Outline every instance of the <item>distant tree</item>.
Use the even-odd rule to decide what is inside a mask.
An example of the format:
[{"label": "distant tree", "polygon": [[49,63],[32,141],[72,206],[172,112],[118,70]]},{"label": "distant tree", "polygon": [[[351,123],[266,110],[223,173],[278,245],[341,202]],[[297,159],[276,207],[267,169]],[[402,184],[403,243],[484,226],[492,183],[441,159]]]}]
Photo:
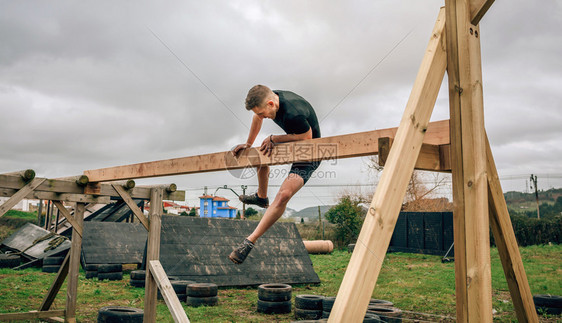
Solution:
[{"label": "distant tree", "polygon": [[189,216],[189,214],[185,211],[183,211],[178,215],[183,216]]},{"label": "distant tree", "polygon": [[364,198],[358,195],[344,194],[339,200],[338,204],[329,209],[325,216],[328,221],[336,225],[336,239],[340,241],[342,244],[346,245],[354,241],[357,237],[360,231],[363,221],[365,211],[360,204],[365,202]]},{"label": "distant tree", "polygon": [[301,223],[304,223],[304,218],[301,218]]},{"label": "distant tree", "polygon": [[258,214],[258,211],[251,207],[248,207],[245,212],[245,217],[248,218],[254,216]]},{"label": "distant tree", "polygon": [[197,216],[197,212],[195,207],[193,207],[190,211],[188,215],[189,216],[195,217]]}]

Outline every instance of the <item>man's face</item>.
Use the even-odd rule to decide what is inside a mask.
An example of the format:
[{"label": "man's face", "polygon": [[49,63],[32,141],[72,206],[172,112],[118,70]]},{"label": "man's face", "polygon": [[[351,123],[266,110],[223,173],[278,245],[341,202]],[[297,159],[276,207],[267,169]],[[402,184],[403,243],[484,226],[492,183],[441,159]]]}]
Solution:
[{"label": "man's face", "polygon": [[276,114],[275,105],[273,101],[271,100],[267,100],[261,107],[257,106],[252,109],[252,110],[256,115],[262,119],[266,118],[273,119],[275,118]]}]

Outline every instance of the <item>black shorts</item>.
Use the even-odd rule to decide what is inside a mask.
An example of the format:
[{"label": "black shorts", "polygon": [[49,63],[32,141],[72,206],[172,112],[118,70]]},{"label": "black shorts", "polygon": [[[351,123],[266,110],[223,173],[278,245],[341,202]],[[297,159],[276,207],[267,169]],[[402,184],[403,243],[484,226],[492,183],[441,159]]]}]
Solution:
[{"label": "black shorts", "polygon": [[296,163],[292,164],[289,174],[296,174],[300,176],[304,181],[304,185],[309,180],[313,173],[319,166],[321,162],[322,161],[318,161],[316,162],[300,163]]}]

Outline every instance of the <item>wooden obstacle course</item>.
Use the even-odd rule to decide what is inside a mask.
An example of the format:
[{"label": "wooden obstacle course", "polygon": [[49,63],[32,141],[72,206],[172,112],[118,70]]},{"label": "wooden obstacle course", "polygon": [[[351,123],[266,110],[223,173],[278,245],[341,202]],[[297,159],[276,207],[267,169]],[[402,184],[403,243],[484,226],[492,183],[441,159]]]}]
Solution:
[{"label": "wooden obstacle course", "polygon": [[[48,318],[56,321],[58,316],[64,316],[66,322],[75,322],[77,290],[83,230],[83,220],[84,210],[87,202],[96,203],[109,203],[112,196],[132,201],[132,198],[151,199],[151,210],[152,218],[146,219],[142,213],[133,211],[141,223],[155,225],[159,224],[159,217],[162,210],[162,200],[185,200],[185,192],[176,190],[175,184],[165,186],[145,187],[135,187],[134,182],[128,181],[120,183],[91,183],[87,181],[78,181],[74,178],[66,180],[62,179],[30,178],[18,173],[0,174],[0,190],[1,196],[6,196],[10,198],[0,206],[0,218],[23,198],[35,199],[33,198],[50,199],[72,226],[73,230],[70,251],[67,255],[38,311],[23,313],[6,313],[0,314],[0,321],[33,319],[38,318]],[[49,310],[63,283],[67,277],[66,310]],[[159,242],[149,230],[149,248],[159,247]],[[63,202],[75,202],[76,206],[73,215],[65,208]],[[170,308],[174,317],[181,317],[182,313],[173,313],[179,309],[175,308]],[[147,270],[147,278],[154,274]],[[152,288],[157,285],[153,280]],[[95,195],[86,191],[95,191]]]}]

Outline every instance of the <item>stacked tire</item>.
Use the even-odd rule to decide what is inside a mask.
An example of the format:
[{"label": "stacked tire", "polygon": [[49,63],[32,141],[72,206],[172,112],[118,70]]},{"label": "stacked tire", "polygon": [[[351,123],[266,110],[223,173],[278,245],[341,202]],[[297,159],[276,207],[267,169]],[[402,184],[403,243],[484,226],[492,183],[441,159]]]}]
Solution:
[{"label": "stacked tire", "polygon": [[322,318],[329,318],[332,308],[336,298],[334,297],[324,297],[322,301],[322,308],[323,312],[322,314]]},{"label": "stacked tire", "polygon": [[562,312],[562,296],[552,295],[540,294],[536,294],[538,295],[533,295],[533,298],[535,305],[536,310],[538,314],[543,314],[560,315]]},{"label": "stacked tire", "polygon": [[390,306],[383,306],[369,305],[367,312],[372,314],[377,315],[385,322],[392,323],[402,323],[402,311],[396,307]]},{"label": "stacked tire", "polygon": [[258,287],[258,298],[257,311],[266,314],[281,314],[290,313],[292,308],[291,297],[292,299],[292,286],[285,284],[263,284]]},{"label": "stacked tire", "polygon": [[[377,309],[382,308],[383,310],[388,309],[394,309],[400,312],[400,318],[401,316],[401,310],[392,307],[393,303],[383,300],[371,299],[369,305],[369,307],[366,313],[363,321],[364,323],[371,322],[401,322],[401,318],[400,321],[386,321],[384,317],[376,312]],[[322,301],[322,318],[325,319],[329,318],[332,309],[335,301],[336,297],[324,297]],[[375,311],[370,311],[372,307]],[[385,314],[389,313],[389,311],[386,311]],[[375,306],[379,304],[381,306]]]},{"label": "stacked tire", "polygon": [[98,274],[98,270],[99,264],[88,264],[84,265],[85,274],[85,278],[88,279],[90,279],[97,278]]},{"label": "stacked tire", "polygon": [[145,270],[132,270],[130,274],[130,280],[129,282],[131,286],[136,287],[144,288],[145,286],[146,272]]},{"label": "stacked tire", "polygon": [[[197,282],[192,281],[182,280],[170,280],[171,285],[179,300],[183,302],[186,302],[187,296],[187,286],[191,284],[195,284]],[[159,289],[158,288],[157,298],[159,299],[163,299],[163,297]]]},{"label": "stacked tire", "polygon": [[324,297],[316,295],[297,295],[295,298],[295,309],[294,311],[296,319],[305,320],[314,320],[322,318],[323,306],[322,301]]},{"label": "stacked tire", "polygon": [[100,281],[103,280],[108,280],[113,281],[118,280],[122,280],[123,276],[122,265],[120,264],[99,264],[97,272],[97,276]]},{"label": "stacked tire", "polygon": [[100,309],[98,312],[97,323],[142,323],[144,314],[143,310],[135,308],[118,306],[108,306]]},{"label": "stacked tire", "polygon": [[187,285],[186,293],[187,295],[186,300],[186,304],[191,307],[208,306],[216,306],[218,303],[218,288],[216,284],[210,283],[195,283]]},{"label": "stacked tire", "polygon": [[0,268],[13,268],[19,266],[21,261],[21,257],[20,255],[10,254],[0,254]]},{"label": "stacked tire", "polygon": [[50,257],[45,257],[43,260],[42,270],[43,272],[52,273],[56,273],[59,271],[62,264],[64,260],[64,256],[48,256]]}]

